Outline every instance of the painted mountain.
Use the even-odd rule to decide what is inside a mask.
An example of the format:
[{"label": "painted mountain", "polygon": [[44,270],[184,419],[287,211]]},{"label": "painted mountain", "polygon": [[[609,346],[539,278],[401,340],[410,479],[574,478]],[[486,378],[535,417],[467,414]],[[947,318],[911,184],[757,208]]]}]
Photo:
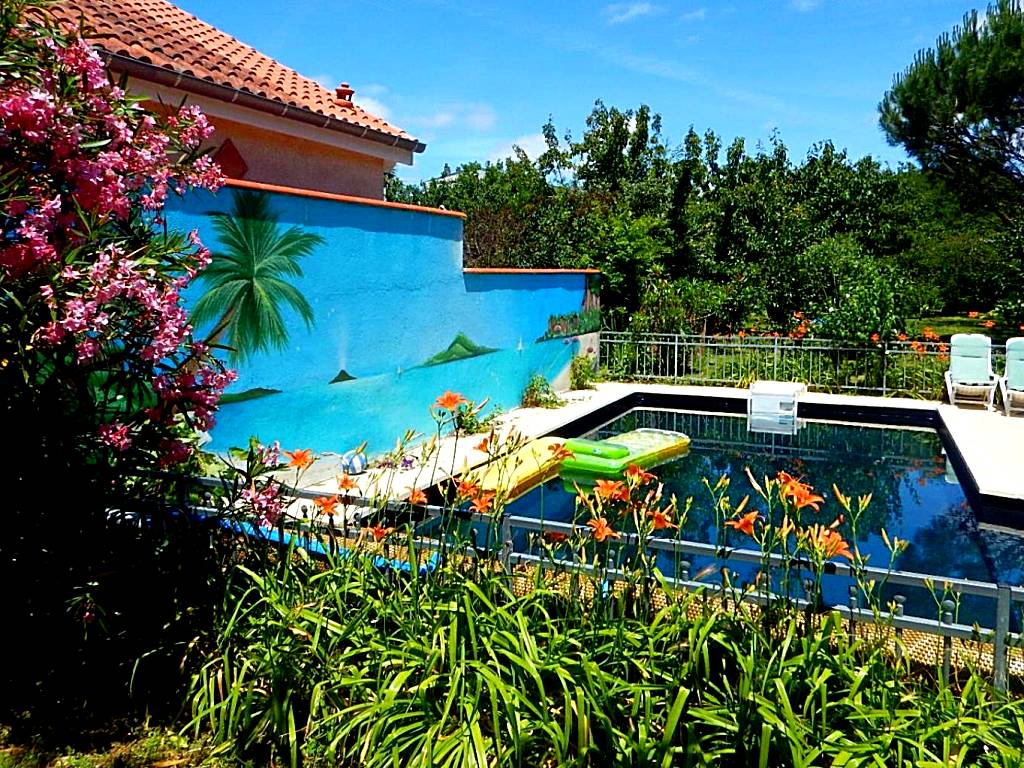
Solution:
[{"label": "painted mountain", "polygon": [[422,363],[423,367],[436,365],[473,357],[497,351],[496,349],[477,345],[463,333],[459,332],[447,349],[432,356]]},{"label": "painted mountain", "polygon": [[330,384],[341,383],[354,380],[357,378],[346,371],[343,367],[336,376],[329,382]]}]

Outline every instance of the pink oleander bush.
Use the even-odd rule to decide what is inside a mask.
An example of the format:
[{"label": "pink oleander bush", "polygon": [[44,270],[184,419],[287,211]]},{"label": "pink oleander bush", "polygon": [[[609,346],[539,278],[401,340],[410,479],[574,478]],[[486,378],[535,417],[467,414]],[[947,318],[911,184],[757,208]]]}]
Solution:
[{"label": "pink oleander bush", "polygon": [[32,715],[37,728],[69,728],[76,718],[110,723],[129,709],[129,684],[137,707],[153,712],[173,697],[181,657],[174,652],[202,626],[211,594],[218,594],[218,559],[209,533],[180,510],[180,489],[146,470],[186,469],[197,460],[197,433],[210,427],[220,393],[232,377],[193,336],[181,294],[211,258],[195,234],[169,232],[161,216],[169,196],[193,189],[215,190],[223,181],[217,166],[199,149],[213,129],[197,108],[186,105],[152,111],[111,81],[103,61],[77,30],[58,26],[40,0],[6,0],[0,4],[0,389],[4,430],[0,458],[5,471],[4,535],[0,539],[0,583],[6,584],[5,624],[18,630],[7,635],[11,663],[0,674],[0,717]]},{"label": "pink oleander bush", "polygon": [[162,466],[177,465],[193,452],[187,434],[210,427],[218,396],[234,374],[219,367],[203,346],[194,341],[180,294],[211,258],[194,231],[185,237],[161,230],[161,213],[168,195],[196,188],[215,190],[223,181],[217,166],[198,149],[213,130],[199,109],[186,106],[155,115],[111,82],[101,58],[76,31],[56,27],[36,2],[4,2],[0,23],[4,34],[0,64],[0,305],[4,330],[0,358],[4,381],[22,396],[44,391],[53,410],[92,411],[83,424],[92,434],[78,436],[80,448],[92,443],[120,459]]}]

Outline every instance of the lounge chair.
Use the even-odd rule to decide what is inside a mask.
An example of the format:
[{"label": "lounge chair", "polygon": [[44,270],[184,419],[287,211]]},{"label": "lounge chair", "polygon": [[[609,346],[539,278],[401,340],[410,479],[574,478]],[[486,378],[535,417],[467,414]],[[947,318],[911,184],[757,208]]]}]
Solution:
[{"label": "lounge chair", "polygon": [[1007,416],[1017,413],[1024,413],[1024,337],[1017,337],[1006,340],[1006,354],[1005,375],[999,378],[999,383],[1004,408]]},{"label": "lounge chair", "polygon": [[967,404],[983,405],[989,409],[993,409],[995,391],[999,381],[991,369],[991,339],[983,334],[953,334],[950,345],[950,366],[945,375],[945,379],[950,402],[954,405]]}]

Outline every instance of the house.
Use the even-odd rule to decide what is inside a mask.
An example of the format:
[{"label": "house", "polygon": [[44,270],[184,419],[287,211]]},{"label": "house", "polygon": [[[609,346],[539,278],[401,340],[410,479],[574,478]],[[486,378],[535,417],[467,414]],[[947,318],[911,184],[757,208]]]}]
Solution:
[{"label": "house", "polygon": [[366,111],[356,103],[354,90],[345,82],[332,90],[302,75],[165,0],[63,0],[50,8],[61,20],[84,27],[86,36],[101,52],[115,77],[127,76],[128,91],[147,98],[153,104],[179,104],[183,97],[202,108],[217,130],[210,140],[215,158],[229,178],[373,199],[383,199],[385,174],[398,163],[412,164],[414,154],[425,150],[425,145],[399,128]]}]

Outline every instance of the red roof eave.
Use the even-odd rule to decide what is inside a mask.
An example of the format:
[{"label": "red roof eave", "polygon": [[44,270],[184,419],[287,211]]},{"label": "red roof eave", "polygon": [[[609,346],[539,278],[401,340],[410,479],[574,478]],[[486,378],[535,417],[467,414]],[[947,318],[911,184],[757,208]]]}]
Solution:
[{"label": "red roof eave", "polygon": [[420,154],[427,146],[420,141],[375,130],[369,127],[346,122],[330,116],[237,89],[215,83],[204,79],[100,49],[99,53],[107,62],[111,69],[141,80],[182,90],[228,103],[236,104],[269,114],[296,120],[322,128],[333,130]]}]

